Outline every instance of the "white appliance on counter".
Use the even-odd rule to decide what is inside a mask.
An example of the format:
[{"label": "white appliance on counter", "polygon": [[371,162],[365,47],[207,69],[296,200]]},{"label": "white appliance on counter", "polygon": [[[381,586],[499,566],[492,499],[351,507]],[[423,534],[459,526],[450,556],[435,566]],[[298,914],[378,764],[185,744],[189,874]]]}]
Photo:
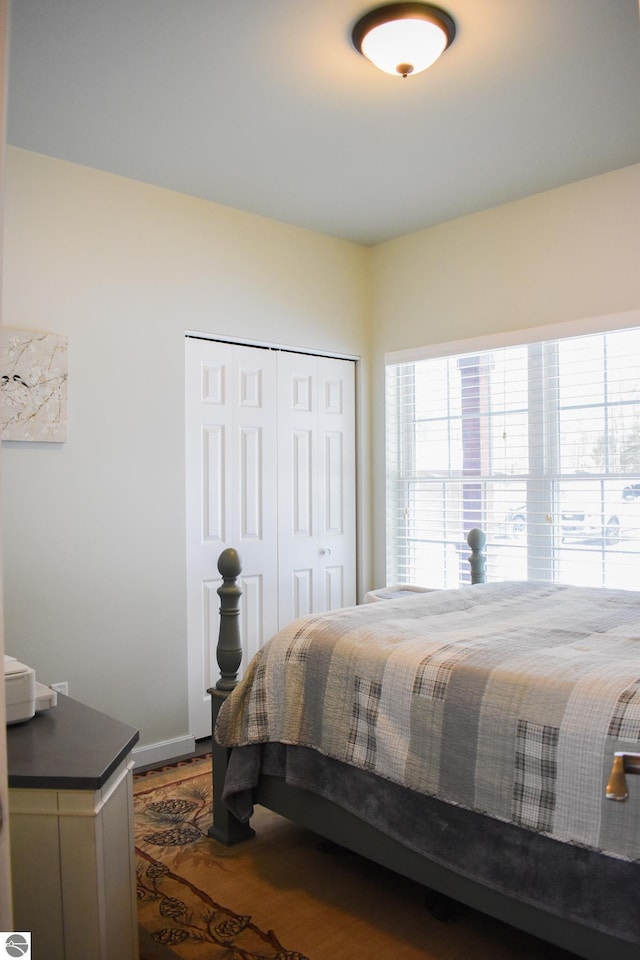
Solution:
[{"label": "white appliance on counter", "polygon": [[57,704],[57,692],[43,684],[36,681],[34,669],[5,654],[4,659],[4,664],[6,719],[7,724],[17,723],[32,718],[36,712],[48,709]]}]

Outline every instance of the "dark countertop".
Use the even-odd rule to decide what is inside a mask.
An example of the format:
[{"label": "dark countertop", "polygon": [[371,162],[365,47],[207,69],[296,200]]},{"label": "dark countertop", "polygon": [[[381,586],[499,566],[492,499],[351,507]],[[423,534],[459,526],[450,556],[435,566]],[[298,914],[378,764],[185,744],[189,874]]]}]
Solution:
[{"label": "dark countertop", "polygon": [[8,781],[9,788],[99,790],[138,741],[139,732],[134,728],[59,693],[56,705],[27,721],[7,726]]}]

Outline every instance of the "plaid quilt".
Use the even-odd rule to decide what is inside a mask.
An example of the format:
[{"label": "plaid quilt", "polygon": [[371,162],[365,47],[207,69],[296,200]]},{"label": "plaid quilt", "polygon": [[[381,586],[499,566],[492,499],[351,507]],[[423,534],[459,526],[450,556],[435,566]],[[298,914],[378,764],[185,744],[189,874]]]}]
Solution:
[{"label": "plaid quilt", "polygon": [[640,777],[629,777],[630,799],[623,804],[605,800],[605,787],[615,750],[640,751],[640,593],[526,582],[491,584],[432,592],[305,617],[282,630],[257,653],[244,678],[220,710],[215,739],[227,746],[274,742],[306,746],[417,791],[556,838],[629,859],[640,859]]}]

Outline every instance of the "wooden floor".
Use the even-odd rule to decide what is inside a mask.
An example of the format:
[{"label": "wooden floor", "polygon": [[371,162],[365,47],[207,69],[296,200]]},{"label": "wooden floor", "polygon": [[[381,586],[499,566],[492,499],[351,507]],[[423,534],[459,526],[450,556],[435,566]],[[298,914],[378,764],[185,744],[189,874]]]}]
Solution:
[{"label": "wooden floor", "polygon": [[[430,895],[424,887],[330,843],[258,806],[252,821],[257,838],[237,847],[225,863],[225,880],[233,890],[233,908],[240,913],[251,913],[263,928],[274,926],[283,944],[312,960],[504,960],[576,960],[576,956],[471,909],[445,923],[433,913]],[[242,881],[233,883],[235,871]]]}]

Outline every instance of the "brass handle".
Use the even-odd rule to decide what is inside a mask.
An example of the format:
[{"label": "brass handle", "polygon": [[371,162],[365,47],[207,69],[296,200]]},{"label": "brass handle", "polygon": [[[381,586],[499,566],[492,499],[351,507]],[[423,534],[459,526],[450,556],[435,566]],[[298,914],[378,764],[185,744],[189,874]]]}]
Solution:
[{"label": "brass handle", "polygon": [[640,753],[635,753],[615,752],[614,758],[608,782],[606,788],[606,798],[611,800],[622,801],[627,799],[629,795],[625,778],[626,774],[640,774]]},{"label": "brass handle", "polygon": [[628,793],[625,777],[625,766],[623,754],[615,754],[613,763],[606,789],[606,795],[607,799],[622,801],[627,799]]}]

